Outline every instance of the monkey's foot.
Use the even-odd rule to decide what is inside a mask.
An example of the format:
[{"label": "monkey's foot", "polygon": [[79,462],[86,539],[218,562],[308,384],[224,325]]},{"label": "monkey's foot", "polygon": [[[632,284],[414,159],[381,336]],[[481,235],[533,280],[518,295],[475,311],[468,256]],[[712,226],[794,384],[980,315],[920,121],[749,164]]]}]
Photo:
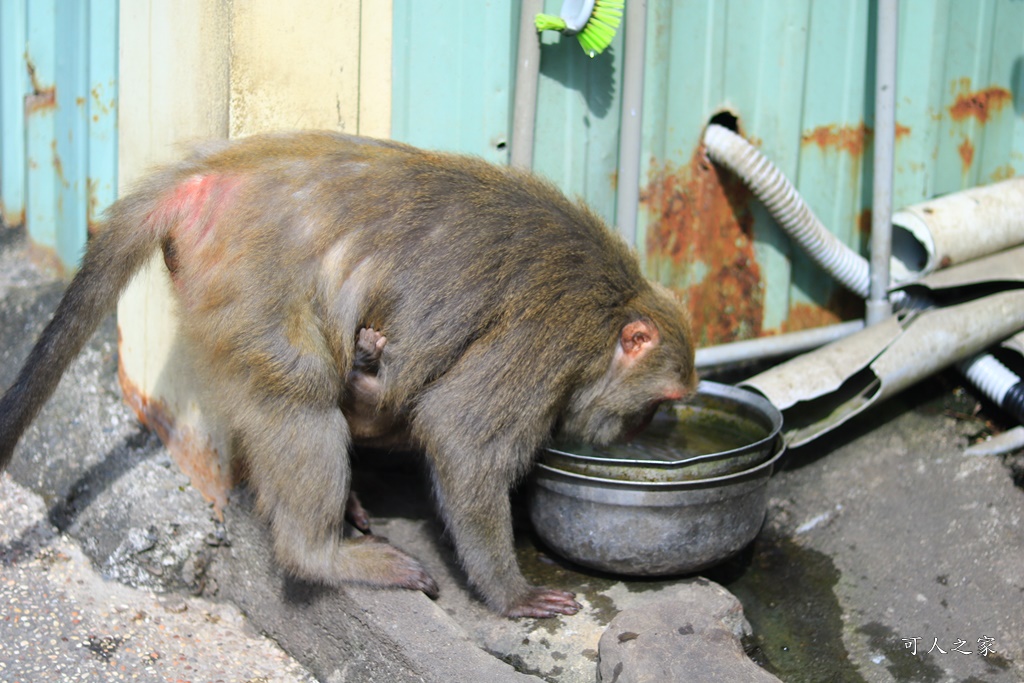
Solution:
[{"label": "monkey's foot", "polygon": [[574,615],[583,607],[575,599],[575,594],[571,592],[544,588],[535,588],[518,604],[506,611],[506,615],[512,618],[530,617],[535,618],[545,618],[557,615]]},{"label": "monkey's foot", "polygon": [[371,533],[370,526],[370,520],[368,512],[362,505],[354,491],[350,491],[346,502],[345,513],[345,519],[357,529],[362,532],[367,534]]},{"label": "monkey's foot", "polygon": [[355,551],[358,555],[358,547],[362,546],[368,551],[372,551],[373,561],[371,574],[365,578],[365,582],[376,586],[403,588],[420,591],[433,599],[438,596],[439,587],[418,561],[397,548],[389,544],[385,538],[377,536],[366,536],[349,540],[349,551]]}]

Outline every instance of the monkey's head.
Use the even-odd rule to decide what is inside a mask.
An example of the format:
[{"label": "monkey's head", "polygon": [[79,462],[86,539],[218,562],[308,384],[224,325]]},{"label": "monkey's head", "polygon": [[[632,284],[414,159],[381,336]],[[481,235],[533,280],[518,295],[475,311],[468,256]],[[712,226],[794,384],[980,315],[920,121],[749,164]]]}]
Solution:
[{"label": "monkey's head", "polygon": [[686,316],[680,305],[666,293],[656,291],[651,299],[633,309],[618,331],[610,361],[603,375],[596,380],[585,384],[574,391],[560,425],[564,436],[598,445],[606,445],[613,441],[631,437],[648,425],[661,403],[683,399],[694,392],[697,383],[692,338]]}]

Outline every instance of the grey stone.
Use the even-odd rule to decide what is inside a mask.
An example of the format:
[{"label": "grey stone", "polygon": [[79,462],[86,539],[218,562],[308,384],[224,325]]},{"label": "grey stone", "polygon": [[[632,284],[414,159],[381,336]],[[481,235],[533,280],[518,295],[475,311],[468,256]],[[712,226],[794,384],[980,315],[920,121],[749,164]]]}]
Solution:
[{"label": "grey stone", "polygon": [[742,681],[748,683],[777,683],[779,679],[759,667],[744,652],[741,637],[751,632],[738,600],[722,587],[708,580],[697,580],[682,585],[674,592],[648,604],[621,611],[611,622],[601,638],[599,646],[599,680],[603,683],[656,683],[668,681]]}]

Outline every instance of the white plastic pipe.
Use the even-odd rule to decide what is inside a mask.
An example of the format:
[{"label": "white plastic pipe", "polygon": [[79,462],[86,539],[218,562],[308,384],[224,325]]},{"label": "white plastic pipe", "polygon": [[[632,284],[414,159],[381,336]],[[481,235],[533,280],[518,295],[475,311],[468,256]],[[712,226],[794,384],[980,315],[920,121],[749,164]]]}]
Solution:
[{"label": "white plastic pipe", "polygon": [[1005,410],[1019,422],[1024,423],[1024,384],[1020,378],[991,354],[983,353],[958,363],[958,368],[970,381],[990,399]]},{"label": "white plastic pipe", "polygon": [[[900,209],[892,217],[894,236],[907,252],[905,258],[896,252],[895,268],[901,260],[906,263],[905,273],[892,273],[895,281],[909,281],[917,279],[939,269],[979,258],[1024,243],[1024,178],[1013,178],[1000,182],[959,191]],[[985,230],[979,230],[978,225],[985,225]]]},{"label": "white plastic pipe", "polygon": [[803,200],[796,189],[776,166],[741,136],[723,126],[711,123],[705,131],[704,140],[708,156],[714,161],[724,166],[741,178],[765,206],[780,225],[814,262],[835,278],[841,285],[866,299],[869,293],[869,269],[867,260],[849,248],[828,231]]}]

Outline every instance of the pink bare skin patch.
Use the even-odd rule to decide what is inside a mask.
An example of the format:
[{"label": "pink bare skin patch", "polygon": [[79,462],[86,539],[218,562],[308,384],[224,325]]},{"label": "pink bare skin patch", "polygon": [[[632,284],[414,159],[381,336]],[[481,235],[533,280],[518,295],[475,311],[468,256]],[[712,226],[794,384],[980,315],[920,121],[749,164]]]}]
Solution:
[{"label": "pink bare skin patch", "polygon": [[202,241],[216,223],[220,213],[231,200],[240,182],[238,177],[214,175],[192,176],[176,187],[171,197],[163,206],[169,214],[177,217],[176,224],[171,233],[173,240],[186,240],[195,246]]},{"label": "pink bare skin patch", "polygon": [[[192,255],[202,250],[215,230],[220,217],[231,204],[241,183],[241,179],[235,176],[210,174],[191,176],[176,186],[167,198],[159,204],[151,216],[155,222],[168,221],[172,224],[168,240],[164,247],[165,262],[176,285],[179,284],[179,262],[185,254]],[[186,256],[183,260],[191,260]]]}]

